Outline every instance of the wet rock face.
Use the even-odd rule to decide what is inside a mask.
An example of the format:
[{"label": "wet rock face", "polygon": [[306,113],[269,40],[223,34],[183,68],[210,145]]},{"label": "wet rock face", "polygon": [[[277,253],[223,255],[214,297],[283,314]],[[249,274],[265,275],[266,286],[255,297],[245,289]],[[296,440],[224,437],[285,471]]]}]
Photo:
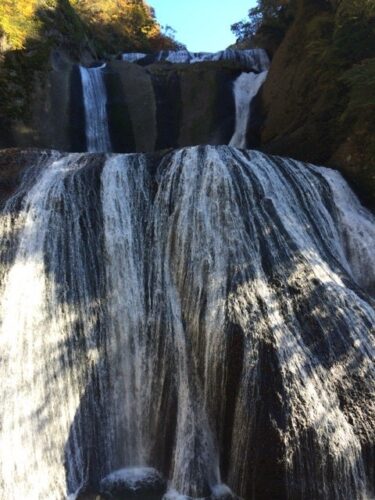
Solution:
[{"label": "wet rock face", "polygon": [[169,147],[181,147],[200,144],[228,144],[234,131],[235,123],[235,109],[233,93],[233,83],[240,73],[239,69],[230,64],[222,62],[208,62],[195,65],[182,64],[178,65],[164,64],[155,64],[146,69],[151,79],[155,102],[157,139],[156,137],[155,149],[163,149]]},{"label": "wet rock face", "polygon": [[116,471],[110,474],[103,479],[100,484],[100,493],[104,499],[113,500],[128,500],[132,499],[147,500],[161,500],[167,488],[167,483],[158,471],[152,468],[125,468]]},{"label": "wet rock face", "polygon": [[103,500],[103,496],[102,498],[98,493],[92,492],[87,491],[87,492],[80,493],[77,498],[77,500]]}]

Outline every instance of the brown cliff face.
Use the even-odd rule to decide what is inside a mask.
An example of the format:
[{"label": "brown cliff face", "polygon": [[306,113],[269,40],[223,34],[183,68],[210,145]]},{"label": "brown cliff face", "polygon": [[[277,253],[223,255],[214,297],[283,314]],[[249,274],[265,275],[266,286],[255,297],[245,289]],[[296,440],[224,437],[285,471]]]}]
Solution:
[{"label": "brown cliff face", "polygon": [[375,16],[360,22],[349,9],[356,7],[343,0],[339,7],[334,3],[323,1],[300,0],[295,20],[274,56],[268,78],[262,92],[262,104],[265,121],[261,136],[262,148],[268,152],[326,165],[339,169],[348,179],[367,204],[375,206],[375,121],[373,117],[375,85]]}]

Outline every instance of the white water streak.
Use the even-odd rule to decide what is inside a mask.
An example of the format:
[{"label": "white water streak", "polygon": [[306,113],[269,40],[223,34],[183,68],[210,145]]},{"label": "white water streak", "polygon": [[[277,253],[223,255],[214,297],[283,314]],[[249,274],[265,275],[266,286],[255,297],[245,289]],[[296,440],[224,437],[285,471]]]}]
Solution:
[{"label": "white water streak", "polygon": [[255,49],[241,50],[227,49],[216,53],[200,52],[190,52],[186,50],[170,51],[161,51],[156,54],[126,53],[122,54],[122,60],[130,62],[136,62],[148,57],[151,62],[167,62],[175,64],[192,64],[210,61],[231,61],[238,62],[246,70],[260,72],[267,70],[270,63],[266,51],[262,49]]},{"label": "white water streak", "polygon": [[85,124],[87,147],[87,151],[92,152],[111,152],[111,144],[108,125],[107,104],[107,95],[104,80],[104,72],[106,65],[98,67],[87,68],[80,65],[80,71],[83,89],[83,94],[85,110]]},{"label": "white water streak", "polygon": [[114,156],[107,160],[102,175],[102,197],[107,265],[108,313],[107,327],[110,334],[107,340],[107,351],[111,381],[113,424],[117,436],[115,440],[123,448],[119,452],[122,457],[121,465],[144,465],[146,461],[149,441],[145,435],[148,425],[145,415],[148,409],[147,401],[150,396],[146,388],[152,367],[147,356],[146,317],[146,308],[144,290],[145,281],[144,264],[145,241],[144,226],[148,218],[147,214],[150,203],[147,182],[147,172],[144,156],[128,156]]},{"label": "white water streak", "polygon": [[355,195],[339,172],[327,168],[311,166],[327,180],[331,188],[338,215],[339,223],[340,221],[339,229],[343,245],[353,276],[361,286],[370,291],[375,295],[375,253],[374,249],[375,233],[375,218],[373,214],[363,208]]},{"label": "white water streak", "polygon": [[[17,254],[4,283],[1,304],[1,318],[2,386],[1,397],[2,417],[0,442],[1,498],[9,500],[25,498],[32,500],[59,500],[65,495],[66,485],[63,450],[85,386],[85,366],[75,365],[72,372],[68,369],[69,363],[65,346],[71,342],[71,333],[79,316],[84,318],[83,327],[85,331],[87,363],[95,362],[97,355],[89,344],[91,322],[90,307],[83,295],[80,310],[70,304],[60,302],[54,276],[47,271],[45,258],[46,244],[51,230],[61,224],[57,206],[64,196],[64,176],[76,167],[75,162],[62,159],[54,162],[46,169],[27,195],[20,216],[20,233]],[[82,290],[85,291],[85,283],[81,282]],[[55,205],[56,211],[50,209]]]},{"label": "white water streak", "polygon": [[235,131],[229,145],[234,147],[243,148],[247,148],[247,127],[250,119],[251,107],[251,103],[265,81],[269,72],[264,71],[258,74],[254,73],[242,73],[236,80],[234,84],[234,92],[236,112],[236,118]]}]

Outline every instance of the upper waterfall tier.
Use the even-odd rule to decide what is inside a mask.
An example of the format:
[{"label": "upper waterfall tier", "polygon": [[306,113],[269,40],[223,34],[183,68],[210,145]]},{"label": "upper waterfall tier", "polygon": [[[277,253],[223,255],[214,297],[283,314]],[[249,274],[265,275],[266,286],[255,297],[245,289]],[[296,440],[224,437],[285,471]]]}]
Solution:
[{"label": "upper waterfall tier", "polygon": [[[167,498],[176,498],[174,491],[193,498],[228,498],[229,489],[246,500],[286,499],[366,500],[374,497],[375,392],[375,314],[371,294],[375,293],[375,218],[361,206],[340,175],[330,170],[226,146],[207,146],[154,154],[109,155],[20,152],[11,150],[0,153],[0,192],[2,203],[0,230],[1,270],[0,499],[57,500],[86,491],[98,492],[102,478],[137,477],[158,469],[170,483]],[[23,174],[15,179],[12,164]],[[126,472],[109,474],[125,467]]]},{"label": "upper waterfall tier", "polygon": [[[136,65],[120,62],[89,68],[80,67],[80,84],[83,96],[85,141],[76,149],[99,152],[122,151],[150,151],[186,145],[203,144],[225,144],[245,148],[250,145],[256,145],[259,119],[253,102],[266,78],[267,70],[257,73],[261,69],[266,68],[268,59],[263,50],[247,51],[229,51],[203,56],[219,62],[204,64],[204,57],[192,59],[192,54],[185,52],[165,52],[144,58],[144,69]],[[201,62],[195,65],[185,64],[174,66],[167,64],[150,64],[159,60]],[[235,69],[230,65],[226,68],[225,61],[236,61]],[[141,54],[128,54],[131,61]],[[251,69],[249,73],[243,72],[244,68]]]},{"label": "upper waterfall tier", "polygon": [[262,72],[268,70],[270,62],[266,51],[262,49],[257,49],[239,50],[227,49],[216,53],[198,52],[190,52],[186,50],[172,51],[161,51],[155,54],[135,53],[125,53],[121,56],[124,61],[133,62],[144,65],[160,62],[168,62],[176,64],[192,64],[210,61],[229,61],[238,63],[242,67],[244,71]]},{"label": "upper waterfall tier", "polygon": [[[141,64],[146,68],[142,71],[119,64],[88,68],[81,68],[81,82],[85,112],[85,127],[86,145],[81,146],[82,150],[102,152],[119,151],[123,146],[125,151],[144,151],[196,144],[225,144],[245,148],[250,145],[256,145],[257,135],[256,122],[259,128],[259,119],[253,102],[266,78],[269,61],[265,50],[255,49],[244,51],[227,50],[216,54],[192,53],[185,51],[165,51],[155,54],[124,54],[123,59]],[[122,92],[118,81],[115,88],[115,81],[121,75]],[[179,63],[175,69],[165,62]],[[113,103],[110,102],[113,87],[115,90]],[[113,124],[117,124],[117,131],[115,136]],[[196,62],[193,72],[189,66]],[[119,106],[123,97],[125,106]],[[110,74],[114,67],[115,74]],[[238,75],[238,68],[243,72]]]},{"label": "upper waterfall tier", "polygon": [[[67,64],[57,63],[44,87],[43,101],[36,105],[32,117],[32,123],[27,127],[18,126],[16,140],[8,145],[34,146],[72,152],[150,152],[158,150],[196,145],[231,145],[245,147],[256,147],[259,143],[261,119],[262,115],[257,97],[261,82],[269,64],[266,53],[260,49],[247,51],[226,51],[216,54],[192,54],[185,52],[165,52],[141,58],[139,54],[127,54],[126,58],[133,61],[138,58],[139,65],[122,60],[100,61],[89,67]],[[185,61],[180,64],[172,64],[165,61]],[[243,73],[242,85],[237,83]],[[26,137],[21,135],[28,130]]]}]

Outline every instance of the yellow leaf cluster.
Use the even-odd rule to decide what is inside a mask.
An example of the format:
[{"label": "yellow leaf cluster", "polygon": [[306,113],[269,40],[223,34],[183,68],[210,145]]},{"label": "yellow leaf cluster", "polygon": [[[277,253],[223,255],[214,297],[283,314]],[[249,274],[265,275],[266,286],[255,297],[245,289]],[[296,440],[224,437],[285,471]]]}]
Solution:
[{"label": "yellow leaf cluster", "polygon": [[[113,36],[141,43],[145,40],[160,36],[161,32],[160,27],[155,19],[153,10],[142,0],[65,0],[66,4],[71,6],[86,24],[94,28],[94,32],[102,39]],[[23,49],[27,40],[37,37],[40,26],[37,14],[38,9],[55,10],[58,6],[60,0],[4,0],[0,0],[0,38],[4,35],[11,49]]]},{"label": "yellow leaf cluster", "polygon": [[141,0],[74,0],[74,6],[83,18],[97,27],[112,27],[117,34],[129,37],[135,37],[143,34],[149,38],[151,38],[160,34],[160,25],[155,21],[153,10],[149,7],[147,3]]},{"label": "yellow leaf cluster", "polygon": [[15,49],[20,49],[24,47],[25,40],[37,30],[37,23],[35,19],[34,14],[38,1],[36,0],[17,0],[17,3],[12,0],[1,0],[0,5],[0,30],[5,35],[10,46]]}]

